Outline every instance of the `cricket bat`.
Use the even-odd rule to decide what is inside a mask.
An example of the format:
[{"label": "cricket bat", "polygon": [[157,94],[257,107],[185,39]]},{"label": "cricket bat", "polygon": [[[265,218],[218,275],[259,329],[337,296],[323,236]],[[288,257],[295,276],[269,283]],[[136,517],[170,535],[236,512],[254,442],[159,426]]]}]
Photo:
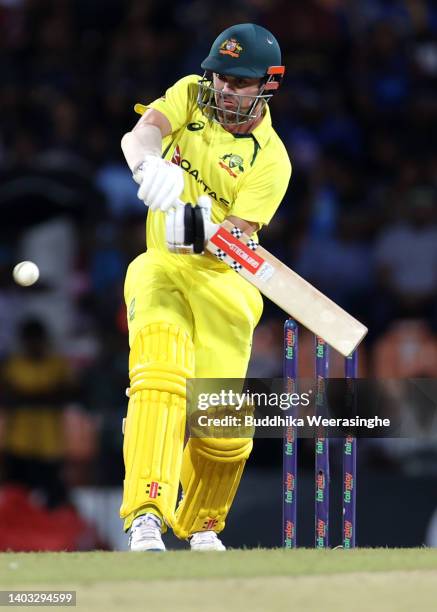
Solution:
[{"label": "cricket bat", "polygon": [[255,241],[230,222],[225,220],[207,242],[206,249],[237,272],[289,315],[318,336],[322,337],[333,348],[346,357],[351,354],[362,340],[368,331],[366,327],[266,250]]}]

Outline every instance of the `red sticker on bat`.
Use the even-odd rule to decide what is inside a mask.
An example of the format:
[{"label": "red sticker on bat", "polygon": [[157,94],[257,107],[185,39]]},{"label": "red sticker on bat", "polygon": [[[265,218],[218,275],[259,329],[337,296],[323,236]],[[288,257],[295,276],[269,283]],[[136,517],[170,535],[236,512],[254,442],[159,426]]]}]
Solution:
[{"label": "red sticker on bat", "polygon": [[265,260],[239,240],[223,227],[219,227],[216,233],[210,238],[210,242],[219,248],[244,268],[253,274],[256,274]]}]

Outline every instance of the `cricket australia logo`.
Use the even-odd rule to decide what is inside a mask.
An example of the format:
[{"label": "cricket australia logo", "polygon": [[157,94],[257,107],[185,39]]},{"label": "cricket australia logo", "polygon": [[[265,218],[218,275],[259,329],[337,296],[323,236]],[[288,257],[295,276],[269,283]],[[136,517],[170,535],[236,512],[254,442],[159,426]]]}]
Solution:
[{"label": "cricket australia logo", "polygon": [[234,154],[227,154],[220,158],[219,165],[228,172],[231,176],[235,178],[244,171],[243,160],[241,156]]},{"label": "cricket australia logo", "polygon": [[243,50],[243,48],[239,42],[235,38],[231,38],[226,40],[221,44],[219,49],[219,53],[225,55],[230,55],[231,57],[238,58]]}]

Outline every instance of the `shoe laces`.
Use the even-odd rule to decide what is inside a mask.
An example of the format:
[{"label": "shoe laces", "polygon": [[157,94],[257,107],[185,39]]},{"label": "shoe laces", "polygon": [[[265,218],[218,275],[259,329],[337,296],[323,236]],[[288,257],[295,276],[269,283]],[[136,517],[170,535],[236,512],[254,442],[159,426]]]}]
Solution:
[{"label": "shoe laces", "polygon": [[198,541],[206,542],[210,542],[214,541],[218,539],[216,532],[209,530],[210,531],[195,532],[197,533],[193,534],[192,538]]},{"label": "shoe laces", "polygon": [[132,527],[131,536],[132,539],[134,532],[137,537],[139,534],[138,540],[141,541],[146,540],[152,538],[160,537],[161,531],[161,524],[159,519],[153,515],[147,515],[138,517],[138,519]]}]

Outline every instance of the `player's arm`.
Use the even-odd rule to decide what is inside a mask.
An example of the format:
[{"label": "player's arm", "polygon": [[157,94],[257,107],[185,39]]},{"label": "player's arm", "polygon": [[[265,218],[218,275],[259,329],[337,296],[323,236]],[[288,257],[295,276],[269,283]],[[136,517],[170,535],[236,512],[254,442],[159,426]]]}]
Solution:
[{"label": "player's arm", "polygon": [[241,230],[244,233],[250,236],[256,232],[260,229],[260,224],[253,222],[245,220],[237,216],[231,215],[226,218],[226,219]]},{"label": "player's arm", "polygon": [[184,187],[183,172],[181,168],[162,158],[162,139],[173,132],[170,122],[164,114],[155,109],[151,108],[144,113],[132,130],[124,135],[121,141],[121,147],[134,179],[140,185],[137,197],[153,210],[158,210],[166,211],[173,205],[182,192]]},{"label": "player's arm", "polygon": [[124,135],[121,141],[121,146],[130,170],[134,173],[136,168],[143,162],[145,155],[150,154],[161,157],[162,147],[162,139],[171,133],[172,130],[170,122],[164,114],[154,109],[150,108],[142,115],[132,130]]}]

